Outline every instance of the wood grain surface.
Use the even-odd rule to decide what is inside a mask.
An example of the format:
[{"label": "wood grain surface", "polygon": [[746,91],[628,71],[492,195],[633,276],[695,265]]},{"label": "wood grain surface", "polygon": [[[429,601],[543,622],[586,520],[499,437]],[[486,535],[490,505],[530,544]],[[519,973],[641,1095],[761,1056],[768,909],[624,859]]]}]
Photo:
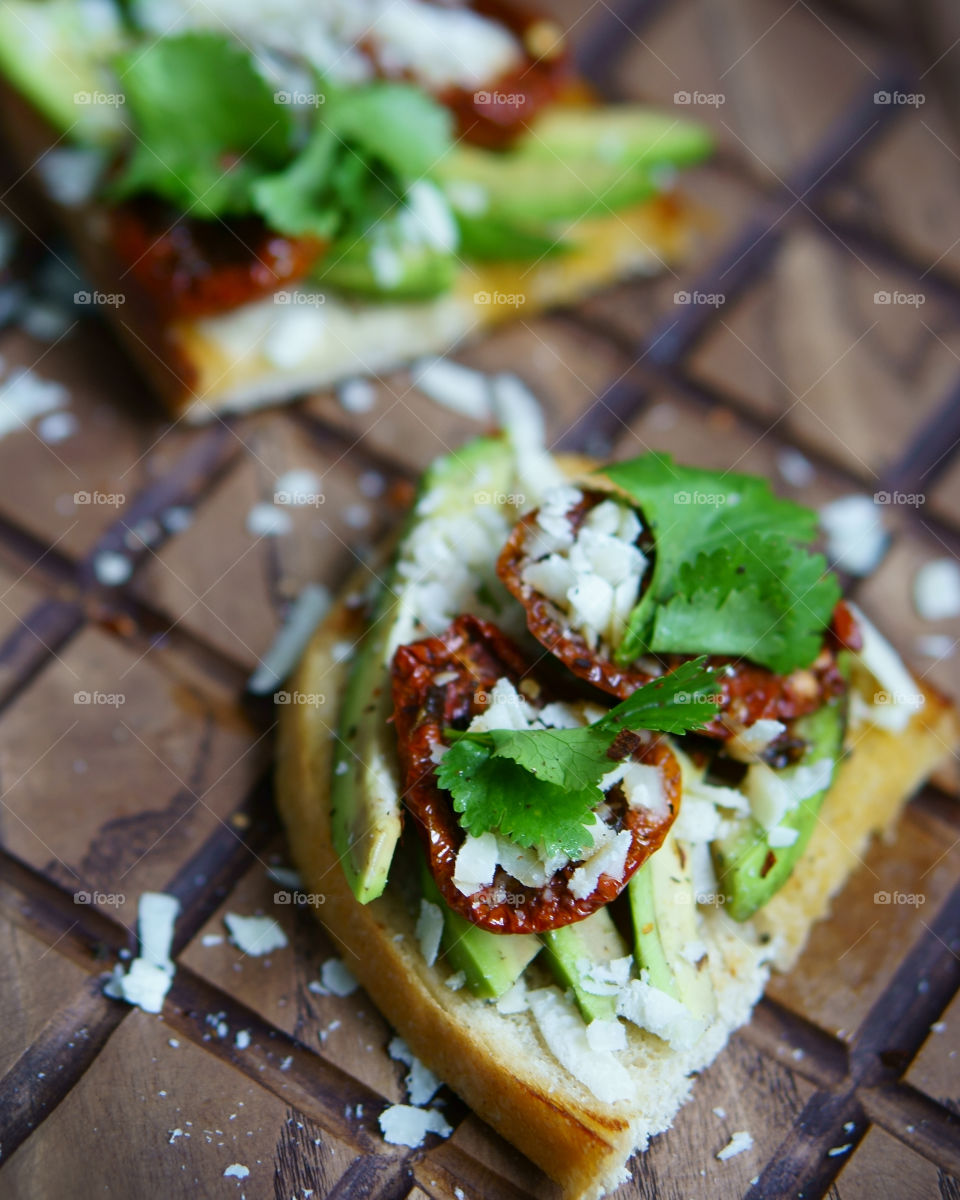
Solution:
[{"label": "wood grain surface", "polygon": [[[438,1098],[455,1132],[414,1152],[382,1142],[376,1118],[386,1103],[403,1100],[405,1068],[386,1054],[391,1029],[361,992],[341,997],[322,987],[324,964],[339,953],[305,907],[287,903],[270,872],[288,861],[270,797],[272,707],[244,696],[244,685],[304,583],[335,587],[396,522],[422,465],[479,428],[419,393],[406,370],[376,379],[370,411],[348,412],[333,393],[311,395],[288,409],[190,429],[166,422],[98,315],[78,305],[62,331],[41,339],[13,319],[0,326],[1,380],[20,366],[66,386],[77,430],[58,443],[24,427],[0,439],[0,1187],[3,1200],[368,1197],[372,1200],[554,1200],[559,1191],[443,1088]],[[691,260],[657,279],[619,283],[573,310],[513,322],[454,356],[485,371],[515,371],[543,398],[552,445],[626,454],[661,448],[694,463],[766,473],[782,493],[816,506],[851,493],[892,497],[880,510],[891,541],[880,567],[852,591],[924,679],[957,696],[960,620],[923,621],[913,602],[917,569],[960,552],[960,131],[956,11],[946,0],[818,3],[751,0],[633,0],[622,5],[554,3],[593,85],[609,97],[649,101],[710,122],[721,151],[684,183],[705,214]],[[721,1200],[829,1196],[834,1200],[956,1200],[960,1193],[960,777],[955,756],[908,809],[892,840],[874,844],[790,976],[774,978],[754,1017],[699,1080],[673,1128],[636,1161],[620,1200]],[[177,895],[176,976],[161,1016],[149,1016],[102,995],[102,974],[135,950],[136,898],[148,888]],[[76,269],[27,179],[0,154],[0,217],[21,234],[12,272],[25,282]],[[321,482],[322,503],[290,511],[290,530],[275,538],[249,532],[248,514],[289,470],[308,470]],[[266,956],[243,955],[226,937],[225,914],[274,916],[288,944]],[[131,577],[112,587],[97,577],[104,552],[124,554]],[[715,1157],[734,1131],[747,1129],[753,1148],[723,1163]]]}]

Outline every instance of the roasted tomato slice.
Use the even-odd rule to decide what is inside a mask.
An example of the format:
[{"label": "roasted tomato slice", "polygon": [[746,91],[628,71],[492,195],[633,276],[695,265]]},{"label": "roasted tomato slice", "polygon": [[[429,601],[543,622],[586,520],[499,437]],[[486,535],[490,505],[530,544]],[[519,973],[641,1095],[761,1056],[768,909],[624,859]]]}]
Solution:
[{"label": "roasted tomato slice", "polygon": [[136,199],[115,207],[110,215],[113,246],[123,268],[131,273],[165,315],[188,318],[218,314],[273,292],[304,277],[323,251],[324,245],[316,239],[289,238],[270,232],[259,218],[232,219],[228,221],[202,220],[185,216],[152,199]]},{"label": "roasted tomato slice", "polygon": [[572,893],[569,883],[577,862],[557,870],[542,888],[525,886],[499,867],[491,885],[467,897],[453,883],[456,858],[464,837],[448,794],[436,784],[435,748],[444,745],[443,730],[450,726],[465,727],[484,707],[484,695],[504,676],[538,709],[556,698],[531,673],[531,666],[520,649],[493,624],[468,614],[457,618],[443,634],[397,648],[392,668],[395,723],[405,786],[404,802],[415,823],[437,884],[449,906],[479,927],[506,933],[540,932],[576,922],[613,900],[642,862],[660,846],[680,807],[681,777],[678,761],[664,740],[652,735],[620,735],[631,740],[621,755],[660,769],[667,805],[664,813],[629,807],[618,784],[607,792],[608,824],[617,832],[629,830],[631,839],[621,880],[601,874],[594,892],[579,898]]},{"label": "roasted tomato slice", "polygon": [[475,0],[470,6],[474,11],[499,23],[511,31],[521,45],[524,57],[512,70],[474,89],[449,87],[436,97],[455,114],[460,135],[473,144],[494,148],[506,147],[520,134],[540,110],[570,89],[573,76],[571,59],[560,25],[532,8],[509,0]]},{"label": "roasted tomato slice", "polygon": [[[709,656],[707,665],[716,672],[717,691],[721,698],[719,714],[701,733],[724,741],[763,717],[785,722],[821,707],[829,698],[844,693],[847,685],[836,663],[836,645],[859,646],[859,632],[851,610],[841,600],[834,614],[834,625],[813,665],[782,676],[749,661],[723,656]],[[602,639],[593,650],[581,634],[569,628],[564,612],[556,604],[523,580],[524,569],[534,561],[531,543],[536,533],[539,510],[532,510],[517,523],[498,559],[498,576],[526,610],[528,628],[537,640],[579,677],[618,698],[626,698],[640,686],[695,656],[688,655],[647,656],[626,667],[617,664]],[[600,491],[583,491],[581,500],[569,509],[567,516],[575,537],[592,508],[612,497]],[[642,532],[636,542],[648,555],[653,552],[647,535]]]}]

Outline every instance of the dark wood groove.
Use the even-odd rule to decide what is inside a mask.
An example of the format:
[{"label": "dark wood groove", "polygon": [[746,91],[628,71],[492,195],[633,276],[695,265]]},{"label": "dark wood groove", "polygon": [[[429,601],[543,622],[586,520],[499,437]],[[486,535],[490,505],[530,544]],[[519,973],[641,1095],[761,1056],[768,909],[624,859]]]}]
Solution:
[{"label": "dark wood groove", "polygon": [[5,1162],[14,1152],[58,1106],[94,1062],[105,1043],[130,1010],[102,996],[100,979],[89,978],[68,1004],[53,1016],[34,1041],[0,1080],[0,1141]]},{"label": "dark wood groove", "polygon": [[[381,1139],[378,1118],[387,1098],[323,1057],[322,1053],[269,1024],[256,1012],[183,965],[179,965],[164,1007],[164,1022],[173,1031],[244,1074],[291,1105],[318,1121],[326,1130],[364,1154],[386,1156],[395,1152]],[[246,1029],[252,1038],[246,1051],[237,1050],[231,1037],[219,1039],[206,1018],[212,1013],[221,1013],[231,1030]],[[355,1117],[356,1105],[362,1105],[363,1117]]]},{"label": "dark wood groove", "polygon": [[940,1168],[960,1178],[960,1117],[945,1106],[910,1085],[900,1082],[890,1082],[871,1087],[861,1087],[858,1094],[868,1118]]},{"label": "dark wood groove", "polygon": [[365,1155],[355,1160],[331,1189],[326,1194],[323,1200],[400,1200],[408,1194],[413,1178],[408,1156]]},{"label": "dark wood groove", "polygon": [[223,423],[217,423],[184,452],[167,474],[138,493],[79,563],[78,576],[84,590],[95,590],[99,588],[94,571],[94,558],[103,551],[122,551],[136,565],[151,554],[159,551],[174,535],[165,533],[149,548],[131,549],[126,542],[128,531],[140,521],[147,519],[157,520],[164,511],[174,505],[196,506],[211,492],[239,458],[241,448]]},{"label": "dark wood groove", "polygon": [[[839,1086],[847,1077],[849,1070],[848,1045],[797,1013],[793,1012],[774,1000],[764,996],[755,1007],[750,1023],[742,1028],[739,1035],[774,1060],[789,1067],[792,1072],[809,1080],[819,1087]],[[794,1050],[801,1052],[802,1057],[794,1057]]]},{"label": "dark wood groove", "polygon": [[83,612],[79,604],[54,598],[47,598],[40,601],[14,628],[0,644],[0,666],[10,677],[0,692],[0,712],[29,685],[50,659],[61,651],[85,623]]},{"label": "dark wood groove", "polygon": [[922,493],[933,485],[951,462],[951,449],[960,446],[960,384],[957,384],[916,432],[901,457],[886,473],[887,489],[891,491],[917,492]]},{"label": "dark wood groove", "polygon": [[643,30],[667,5],[666,0],[623,0],[614,3],[600,5],[607,12],[589,26],[580,38],[574,32],[574,56],[578,71],[589,83],[598,95],[606,100],[618,99],[616,90],[611,87],[612,68],[629,44],[624,36],[626,26],[633,30]]}]

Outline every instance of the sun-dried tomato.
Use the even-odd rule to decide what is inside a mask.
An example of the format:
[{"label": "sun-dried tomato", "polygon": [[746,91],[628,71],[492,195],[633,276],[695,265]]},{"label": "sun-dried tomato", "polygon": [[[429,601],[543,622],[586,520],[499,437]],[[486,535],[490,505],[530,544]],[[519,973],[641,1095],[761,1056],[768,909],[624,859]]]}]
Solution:
[{"label": "sun-dried tomato", "polygon": [[660,769],[667,804],[665,813],[629,808],[618,785],[606,792],[612,829],[629,831],[632,839],[621,880],[601,875],[595,890],[581,900],[574,896],[569,886],[575,862],[557,871],[542,889],[523,885],[499,867],[491,885],[468,897],[453,885],[456,857],[465,836],[453,809],[450,795],[438,787],[433,751],[443,744],[444,727],[465,727],[484,707],[485,695],[502,676],[532,695],[535,708],[557,698],[531,674],[531,667],[522,651],[493,624],[470,615],[458,617],[442,635],[399,647],[392,662],[394,717],[405,784],[404,801],[424,846],[432,873],[448,905],[477,926],[503,933],[541,932],[581,920],[616,897],[642,862],[660,846],[680,807],[681,777],[678,761],[664,740],[654,737],[637,739],[631,758]]},{"label": "sun-dried tomato", "polygon": [[[724,741],[743,727],[765,717],[786,722],[817,709],[832,697],[844,693],[847,684],[837,666],[833,645],[839,640],[850,646],[860,637],[855,620],[842,600],[834,613],[835,631],[825,639],[823,650],[811,666],[782,675],[747,660],[723,656],[708,656],[707,666],[715,671],[721,713],[701,732]],[[625,698],[642,685],[696,656],[690,655],[646,656],[635,664],[621,666],[599,648],[592,651],[582,635],[566,626],[564,615],[551,600],[522,580],[524,568],[532,561],[526,549],[528,535],[536,525],[538,509],[526,514],[515,526],[496,564],[499,577],[526,609],[528,628],[535,638],[578,677],[619,698]],[[588,491],[567,513],[575,536],[590,510],[608,497],[607,493]],[[643,532],[637,540],[646,553],[651,550]]]}]

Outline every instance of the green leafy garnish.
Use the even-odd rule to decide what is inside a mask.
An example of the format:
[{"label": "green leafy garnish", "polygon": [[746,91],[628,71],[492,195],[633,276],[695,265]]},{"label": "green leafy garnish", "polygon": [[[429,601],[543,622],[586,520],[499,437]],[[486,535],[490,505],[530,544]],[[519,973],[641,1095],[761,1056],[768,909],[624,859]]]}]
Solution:
[{"label": "green leafy garnish", "polygon": [[145,48],[139,47],[118,58],[117,68],[135,134],[128,159],[114,190],[121,197],[148,190],[200,218],[251,211],[251,185],[257,178],[282,166],[291,153],[293,128],[292,109],[274,102],[273,90],[256,69],[249,53],[241,46],[217,34],[200,32],[162,38]]},{"label": "green leafy garnish", "polygon": [[343,89],[317,80],[315,104],[307,110],[296,109],[262,77],[251,54],[242,46],[215,32],[196,32],[165,37],[121,56],[116,65],[126,97],[132,135],[130,154],[112,190],[117,198],[150,191],[195,217],[212,218],[258,213],[279,234],[327,239],[359,235],[401,205],[410,185],[433,170],[452,144],[452,116],[441,104],[411,85],[378,81]]},{"label": "green leafy garnish", "polygon": [[841,592],[837,580],[826,571],[826,559],[804,548],[816,534],[817,520],[814,511],[774,495],[764,478],[678,466],[668,455],[650,454],[605,468],[605,474],[633,498],[654,535],[655,551],[652,579],[632,613],[616,658],[625,665],[645,652],[740,655],[782,674],[811,663],[820,649],[822,635]]},{"label": "green leafy garnish", "polygon": [[680,734],[703,727],[717,712],[712,672],[706,671],[703,658],[682,664],[676,671],[645,684],[592,725],[569,729],[465,731],[447,731],[453,742],[437,768],[438,785],[450,791],[463,828],[475,836],[493,829],[524,847],[535,847],[547,858],[562,852],[575,859],[591,844],[591,813],[604,797],[599,785],[603,777],[616,767],[617,757],[610,750],[622,730],[652,730]]}]

